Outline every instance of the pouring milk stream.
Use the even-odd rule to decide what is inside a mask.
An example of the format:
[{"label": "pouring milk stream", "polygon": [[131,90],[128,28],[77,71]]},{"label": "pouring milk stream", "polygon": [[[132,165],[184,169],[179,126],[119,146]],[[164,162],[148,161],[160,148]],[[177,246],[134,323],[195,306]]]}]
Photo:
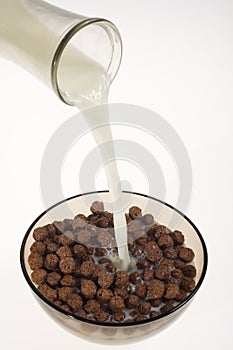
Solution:
[{"label": "pouring milk stream", "polygon": [[[60,78],[59,83],[65,93],[67,98],[81,111],[90,127],[93,136],[101,152],[106,177],[111,199],[113,209],[114,227],[120,262],[120,269],[124,270],[128,270],[131,262],[128,250],[127,237],[127,225],[124,211],[117,209],[115,203],[120,199],[122,192],[120,184],[120,180],[115,153],[107,103],[109,90],[109,85],[106,79],[106,73],[102,67],[76,49],[74,53],[71,48],[70,53],[64,55],[62,66],[63,68],[59,75]],[[101,115],[93,108],[91,113],[85,113],[85,110],[102,104]],[[104,125],[104,127],[93,128],[96,123],[96,119],[100,125]],[[108,146],[104,148],[104,143],[108,141]]]}]

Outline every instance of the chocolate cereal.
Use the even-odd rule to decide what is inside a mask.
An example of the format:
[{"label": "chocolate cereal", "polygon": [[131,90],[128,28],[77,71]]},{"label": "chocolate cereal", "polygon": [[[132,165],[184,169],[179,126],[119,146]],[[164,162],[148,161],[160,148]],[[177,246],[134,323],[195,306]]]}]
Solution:
[{"label": "chocolate cereal", "polygon": [[95,201],[91,206],[90,215],[78,214],[72,219],[67,219],[35,229],[33,233],[34,241],[31,246],[28,261],[31,271],[31,279],[45,299],[70,315],[86,320],[106,323],[129,323],[152,319],[171,310],[180,303],[184,301],[195,288],[195,279],[197,271],[194,265],[195,252],[185,245],[185,236],[180,230],[170,231],[166,226],[156,223],[152,214],[144,214],[138,206],[131,207],[126,215],[128,235],[129,254],[135,261],[136,269],[128,271],[121,271],[112,256],[116,257],[117,251],[114,230],[113,214],[106,211],[102,202]]}]

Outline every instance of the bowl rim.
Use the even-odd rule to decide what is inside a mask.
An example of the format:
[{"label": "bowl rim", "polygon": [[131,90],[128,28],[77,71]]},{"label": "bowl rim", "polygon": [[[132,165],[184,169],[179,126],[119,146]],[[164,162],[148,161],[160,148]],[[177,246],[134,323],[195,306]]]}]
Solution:
[{"label": "bowl rim", "polygon": [[73,199],[89,195],[100,193],[109,193],[109,190],[102,190],[100,191],[94,191],[76,195],[63,200],[57,203],[50,207],[37,217],[30,226],[27,231],[22,242],[20,250],[20,262],[22,271],[25,278],[27,282],[32,290],[36,295],[40,299],[46,304],[57,311],[72,319],[75,319],[81,322],[91,324],[96,326],[113,327],[120,328],[127,327],[131,327],[148,324],[168,316],[183,308],[194,296],[197,292],[202,284],[206,274],[207,270],[208,261],[208,257],[207,248],[204,240],[200,232],[193,222],[184,214],[180,211],[169,204],[161,200],[148,195],[143,194],[135,192],[127,191],[122,191],[123,193],[136,195],[147,198],[165,205],[176,212],[180,215],[192,226],[200,240],[202,246],[204,258],[203,267],[200,278],[195,288],[184,301],[181,302],[171,310],[164,313],[155,317],[140,321],[136,321],[131,323],[113,323],[99,322],[86,319],[76,316],[71,313],[67,311],[63,310],[48,300],[42,295],[34,284],[31,280],[27,272],[24,260],[24,252],[26,243],[29,236],[33,228],[39,220],[51,210],[67,201],[73,200]]}]

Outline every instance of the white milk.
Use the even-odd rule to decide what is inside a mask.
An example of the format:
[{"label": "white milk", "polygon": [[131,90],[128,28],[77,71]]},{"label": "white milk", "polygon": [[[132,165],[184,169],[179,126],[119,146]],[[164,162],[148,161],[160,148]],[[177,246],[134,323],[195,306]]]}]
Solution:
[{"label": "white milk", "polygon": [[[76,48],[75,55],[66,55],[63,59],[59,76],[60,78],[59,83],[63,90],[63,92],[69,100],[81,110],[87,121],[92,131],[93,136],[100,149],[104,165],[104,169],[111,198],[113,210],[115,235],[117,243],[120,262],[120,269],[124,270],[128,270],[130,266],[130,260],[127,242],[127,225],[124,211],[116,209],[116,202],[118,199],[118,207],[122,192],[120,184],[120,177],[118,171],[110,122],[107,103],[108,99],[109,85],[105,82],[106,74],[101,66],[97,64],[81,53]],[[86,109],[100,105],[104,105],[102,109],[103,113],[99,115],[94,108],[91,112],[85,113]],[[92,128],[97,119],[100,125],[105,125],[105,127]],[[101,145],[105,142],[108,142],[108,148]],[[107,162],[110,158],[113,161]]]}]

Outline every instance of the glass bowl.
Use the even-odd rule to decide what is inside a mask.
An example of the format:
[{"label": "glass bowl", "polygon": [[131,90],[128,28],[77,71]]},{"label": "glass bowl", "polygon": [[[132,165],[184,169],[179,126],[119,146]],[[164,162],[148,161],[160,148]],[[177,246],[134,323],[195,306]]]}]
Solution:
[{"label": "glass bowl", "polygon": [[168,227],[169,229],[182,231],[185,237],[185,243],[188,247],[192,248],[195,253],[194,263],[197,270],[196,283],[195,289],[190,293],[186,299],[171,310],[154,318],[132,323],[110,324],[87,320],[72,315],[54,305],[43,296],[32,281],[30,277],[32,272],[28,263],[28,257],[30,253],[30,247],[34,241],[33,236],[34,229],[45,225],[51,223],[56,220],[61,221],[67,218],[67,214],[70,210],[70,215],[75,214],[71,218],[78,213],[89,214],[89,208],[91,203],[97,200],[101,200],[105,204],[111,200],[108,191],[101,191],[80,195],[70,198],[55,205],[40,215],[32,224],[25,235],[21,248],[21,266],[25,278],[32,290],[36,299],[49,316],[64,328],[76,336],[95,343],[117,345],[137,342],[148,338],[158,333],[173,323],[183,312],[194,298],[204,279],[207,268],[207,251],[205,243],[199,231],[193,223],[183,214],[171,206],[157,199],[137,193],[125,192],[123,194],[126,205],[125,212],[133,205],[138,206],[142,209],[143,213],[148,213],[152,214],[157,222]]}]

